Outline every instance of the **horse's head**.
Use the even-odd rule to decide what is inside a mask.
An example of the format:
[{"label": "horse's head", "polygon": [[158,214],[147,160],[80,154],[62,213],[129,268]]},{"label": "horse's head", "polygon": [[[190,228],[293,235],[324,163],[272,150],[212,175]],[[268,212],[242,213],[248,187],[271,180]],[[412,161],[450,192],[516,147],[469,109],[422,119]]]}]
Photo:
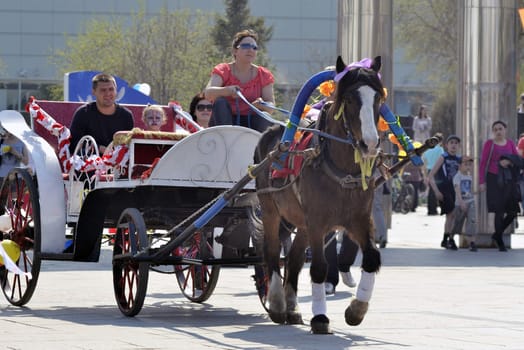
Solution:
[{"label": "horse's head", "polygon": [[377,126],[379,115],[379,108],[385,97],[384,89],[378,72],[381,66],[381,57],[377,56],[373,60],[369,59],[354,63],[347,66],[339,55],[336,64],[336,74],[335,81],[337,85],[335,93],[335,100],[332,110],[332,114],[340,125],[337,129],[353,139],[353,145],[360,150],[363,157],[372,157],[376,155],[378,151],[379,141]]}]

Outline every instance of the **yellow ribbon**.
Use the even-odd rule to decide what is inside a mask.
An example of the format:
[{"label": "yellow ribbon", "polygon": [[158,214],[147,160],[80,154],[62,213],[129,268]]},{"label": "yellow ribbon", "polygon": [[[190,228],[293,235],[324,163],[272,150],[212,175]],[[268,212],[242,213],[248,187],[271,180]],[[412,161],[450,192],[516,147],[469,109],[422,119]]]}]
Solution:
[{"label": "yellow ribbon", "polygon": [[341,115],[342,115],[343,111],[343,105],[341,105],[337,113],[334,117],[334,120],[339,120]]},{"label": "yellow ribbon", "polygon": [[359,164],[360,165],[361,173],[361,177],[362,187],[365,192],[368,188],[368,185],[366,179],[366,178],[371,176],[372,172],[373,164],[374,166],[375,157],[363,159],[360,152],[357,148],[355,148],[354,153],[355,163]]}]

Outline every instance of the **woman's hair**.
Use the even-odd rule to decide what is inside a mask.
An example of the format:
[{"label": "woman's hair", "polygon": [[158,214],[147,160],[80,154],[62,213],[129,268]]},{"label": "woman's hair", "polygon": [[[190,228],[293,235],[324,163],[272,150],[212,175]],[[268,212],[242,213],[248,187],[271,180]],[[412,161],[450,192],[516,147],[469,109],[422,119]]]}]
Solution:
[{"label": "woman's hair", "polygon": [[421,105],[419,109],[418,116],[418,117],[422,117],[422,112],[428,108],[425,105]]},{"label": "woman's hair", "polygon": [[494,122],[493,123],[491,127],[492,129],[496,126],[495,125],[499,124],[503,126],[505,128],[507,128],[507,124],[504,122],[500,120],[498,120]]},{"label": "woman's hair", "polygon": [[256,41],[258,41],[258,36],[256,32],[250,29],[248,29],[236,33],[232,42],[232,49],[236,49],[240,42],[246,37],[250,37],[254,39]]},{"label": "woman's hair", "polygon": [[197,105],[200,101],[205,99],[204,93],[202,91],[194,96],[190,103],[189,112],[195,122],[197,122],[197,117],[195,111],[196,113],[196,107]]},{"label": "woman's hair", "polygon": [[167,119],[166,115],[162,107],[161,107],[157,105],[148,105],[143,109],[142,116],[142,120],[147,126],[146,119],[147,117],[150,113],[155,111],[160,113],[162,117],[162,125],[166,123]]}]

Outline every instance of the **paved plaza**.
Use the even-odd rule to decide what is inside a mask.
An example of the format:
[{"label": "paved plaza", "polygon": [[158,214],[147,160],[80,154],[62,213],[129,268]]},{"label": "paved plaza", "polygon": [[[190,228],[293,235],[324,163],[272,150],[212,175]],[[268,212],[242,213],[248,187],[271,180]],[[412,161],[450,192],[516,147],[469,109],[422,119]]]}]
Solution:
[{"label": "paved plaza", "polygon": [[[0,305],[0,323],[1,349],[113,349],[124,350],[147,349],[433,349],[524,349],[524,230],[519,229],[512,239],[512,248],[506,254],[493,249],[480,249],[475,253],[465,249],[450,251],[439,248],[444,217],[425,215],[425,207],[414,213],[393,215],[393,226],[389,233],[389,245],[382,250],[383,266],[378,276],[368,315],[360,326],[350,327],[344,323],[344,311],[355,290],[339,284],[335,295],[328,297],[328,311],[334,335],[313,335],[309,333],[309,321],[311,317],[309,274],[306,268],[301,275],[299,299],[306,325],[300,326],[285,326],[273,324],[266,315],[258,300],[252,279],[253,267],[223,267],[214,295],[204,304],[192,304],[182,296],[173,275],[151,273],[147,297],[142,311],[135,318],[127,318],[120,313],[113,297],[110,247],[105,247],[99,264],[44,261],[36,290],[31,301],[23,308],[11,306],[3,298]],[[358,278],[360,269],[355,267],[351,269]],[[518,218],[524,228],[524,218]]]}]

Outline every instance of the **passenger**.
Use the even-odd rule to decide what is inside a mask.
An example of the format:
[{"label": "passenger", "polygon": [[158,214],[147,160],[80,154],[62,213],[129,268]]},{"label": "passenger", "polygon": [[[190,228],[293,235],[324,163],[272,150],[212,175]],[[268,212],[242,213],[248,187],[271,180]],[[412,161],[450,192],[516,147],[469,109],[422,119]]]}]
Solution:
[{"label": "passenger", "polygon": [[472,170],[473,159],[468,156],[463,156],[461,159],[458,173],[454,176],[453,181],[456,195],[454,224],[452,232],[456,234],[461,234],[465,221],[466,223],[466,228],[465,233],[468,238],[469,242],[470,251],[476,252],[477,248],[475,243],[476,237],[476,212],[475,199],[473,191],[473,180],[471,172]]},{"label": "passenger", "polygon": [[70,151],[74,152],[76,146],[82,137],[86,135],[92,136],[95,140],[98,146],[100,153],[104,153],[106,147],[112,142],[114,133],[123,130],[132,130],[134,125],[133,114],[126,108],[121,106],[115,102],[117,91],[116,81],[112,75],[101,73],[92,78],[92,93],[95,97],[96,101],[84,105],[78,108],[74,114],[70,129],[71,135]]},{"label": "passenger", "polygon": [[161,131],[161,127],[166,124],[167,118],[165,113],[162,107],[155,105],[149,105],[143,109],[142,116],[142,120],[145,126],[145,130],[150,131]]},{"label": "passenger", "polygon": [[253,64],[257,56],[257,42],[258,36],[253,30],[246,30],[236,33],[232,43],[233,62],[221,63],[213,68],[210,79],[204,93],[206,99],[213,102],[212,117],[208,126],[223,125],[239,125],[251,128],[262,132],[273,123],[258,115],[244,102],[235,94],[238,88],[248,101],[261,110],[271,113],[271,109],[261,104],[263,101],[274,104],[274,93],[273,89],[274,79],[272,74],[267,68]]},{"label": "passenger", "polygon": [[519,211],[517,200],[516,204],[513,197],[514,189],[511,182],[505,181],[504,176],[508,175],[512,181],[516,179],[511,179],[511,172],[503,171],[505,170],[498,165],[502,155],[518,155],[514,142],[506,137],[507,127],[505,122],[499,120],[492,123],[492,128],[493,138],[484,142],[481,155],[479,167],[479,187],[480,191],[486,191],[487,208],[489,213],[495,213],[494,220],[494,225],[495,231],[492,236],[492,239],[499,249],[499,251],[506,251],[502,236],[505,229],[514,221]]},{"label": "passenger", "polygon": [[458,153],[460,145],[460,138],[455,135],[449,135],[445,143],[446,151],[440,155],[430,173],[428,182],[433,189],[441,209],[441,215],[445,215],[444,233],[441,247],[453,250],[458,250],[457,246],[452,236],[452,231],[454,219],[455,199],[455,192],[453,184],[453,178],[458,172],[460,157]]},{"label": "passenger", "polygon": [[23,142],[21,141],[15,136],[3,129],[2,130],[0,145],[0,187],[4,180],[4,179],[13,168],[27,166],[29,163],[29,154]]},{"label": "passenger", "polygon": [[206,99],[203,93],[199,93],[194,96],[191,102],[189,111],[194,121],[204,128],[208,128],[210,119],[212,117],[213,103]]}]

